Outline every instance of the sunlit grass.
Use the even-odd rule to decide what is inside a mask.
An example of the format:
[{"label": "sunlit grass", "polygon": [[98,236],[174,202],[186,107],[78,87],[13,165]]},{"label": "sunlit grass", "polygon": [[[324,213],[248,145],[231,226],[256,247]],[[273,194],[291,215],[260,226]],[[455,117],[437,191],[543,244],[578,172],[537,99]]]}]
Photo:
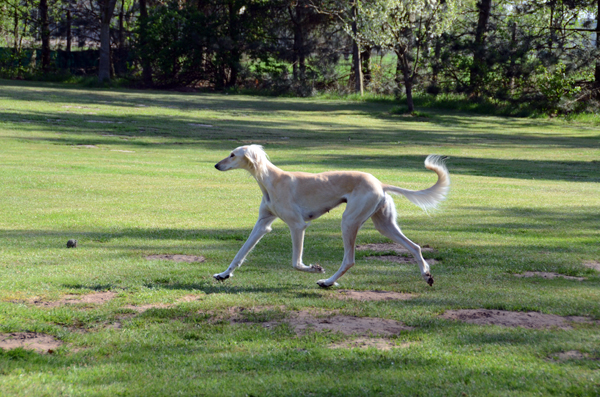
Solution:
[{"label": "sunlit grass", "polygon": [[[600,318],[600,276],[582,263],[600,259],[599,128],[564,121],[497,117],[428,108],[426,118],[393,114],[393,101],[360,102],[329,98],[302,99],[101,89],[89,90],[58,85],[2,81],[0,88],[0,332],[33,331],[51,334],[67,343],[54,354],[41,355],[24,351],[0,352],[0,394],[5,395],[333,395],[597,395],[600,391],[598,325],[577,325],[571,330],[534,330],[470,325],[442,320],[437,315],[450,308],[487,308]],[[408,292],[419,295],[411,301],[364,302],[332,300],[333,291],[319,289],[315,282],[321,276],[297,272],[291,268],[291,243],[286,225],[278,220],[233,278],[219,285],[210,276],[225,269],[253,227],[261,194],[254,180],[242,172],[218,173],[213,165],[235,147],[247,143],[263,144],[272,161],[283,169],[312,172],[351,168],[370,172],[384,182],[418,190],[430,186],[436,177],[422,166],[427,153],[447,154],[453,190],[440,211],[427,215],[401,197],[395,198],[401,226],[408,237],[437,251],[424,255],[439,262],[431,268],[436,282],[431,289],[421,279],[416,265],[402,265],[366,259],[368,252],[357,252],[357,263],[340,281],[343,288]],[[232,307],[272,307],[253,320],[277,319],[292,310],[319,308],[350,315],[395,319],[416,328],[393,339],[412,344],[392,351],[328,349],[329,344],[349,337],[328,333],[312,333],[299,337],[286,325],[266,329],[252,324],[231,324],[225,319]],[[343,257],[340,227],[343,206],[313,222],[305,239],[305,263],[320,263],[331,275]],[[108,290],[117,292],[117,298],[103,305],[44,308],[26,303],[32,299],[57,300],[66,295]],[[587,278],[583,281],[515,278],[513,273],[542,270]],[[180,263],[145,260],[147,254],[205,255],[206,263]],[[367,222],[359,234],[358,244],[388,242]],[[570,350],[585,352],[591,359],[560,362],[548,358],[553,353]],[[126,305],[165,304],[138,315]],[[78,249],[66,249],[66,241],[78,239]],[[190,302],[178,301],[189,294],[197,298]]]}]

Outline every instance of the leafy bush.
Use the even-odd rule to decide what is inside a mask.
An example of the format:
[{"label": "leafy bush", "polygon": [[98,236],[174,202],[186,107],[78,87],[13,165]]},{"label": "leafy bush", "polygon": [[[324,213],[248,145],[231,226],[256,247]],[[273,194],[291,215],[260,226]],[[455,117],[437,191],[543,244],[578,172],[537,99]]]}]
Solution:
[{"label": "leafy bush", "polygon": [[581,91],[581,87],[576,86],[576,75],[566,72],[566,65],[561,62],[552,70],[545,69],[541,65],[538,70],[538,74],[535,79],[536,84],[539,90],[544,97],[546,105],[546,111],[554,111],[559,110],[559,104],[565,99],[571,98]]}]

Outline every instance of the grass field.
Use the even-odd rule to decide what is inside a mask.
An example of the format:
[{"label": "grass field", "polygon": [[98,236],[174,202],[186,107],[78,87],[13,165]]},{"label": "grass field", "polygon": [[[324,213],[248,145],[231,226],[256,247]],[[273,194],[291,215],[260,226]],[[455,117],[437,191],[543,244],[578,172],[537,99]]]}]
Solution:
[{"label": "grass field", "polygon": [[[509,119],[426,109],[429,118],[391,114],[394,104],[125,90],[89,90],[50,84],[0,81],[0,333],[35,332],[51,335],[65,343],[50,355],[24,350],[0,350],[0,395],[26,396],[203,395],[208,396],[369,396],[374,395],[465,396],[600,395],[600,323],[578,323],[567,329],[533,329],[471,324],[440,318],[446,310],[478,308],[600,318],[600,273],[583,265],[600,262],[600,127],[554,120]],[[421,279],[417,266],[368,259],[374,252],[358,251],[356,265],[339,281],[343,289],[392,291],[415,294],[412,300],[367,302],[336,299],[336,289],[322,290],[314,283],[323,276],[298,272],[291,268],[291,243],[286,225],[278,220],[233,278],[219,284],[210,276],[225,269],[252,230],[261,196],[255,181],[242,171],[219,173],[213,165],[235,147],[248,143],[263,144],[274,163],[286,170],[314,172],[354,169],[370,172],[384,182],[416,190],[431,186],[436,176],[422,166],[427,153],[447,154],[453,186],[442,210],[428,215],[401,197],[395,198],[402,230],[411,239],[436,250],[423,255],[438,262],[431,269],[436,282],[431,288]],[[350,341],[355,337],[333,332],[309,332],[298,337],[289,324],[265,327],[260,323],[288,318],[294,310],[332,311],[340,315],[396,320],[414,328],[386,338],[396,349],[330,349],[331,344]],[[332,275],[344,256],[339,228],[343,206],[313,222],[305,238],[304,263],[319,263]],[[67,296],[112,291],[115,298],[102,304],[51,305]],[[149,254],[203,255],[207,261],[191,263],[144,259]],[[359,234],[358,244],[389,242],[367,222]],[[526,271],[553,272],[586,280],[514,277]],[[229,322],[232,313],[254,308],[246,322]],[[580,351],[579,358],[559,360],[553,354]],[[78,248],[66,249],[68,239],[78,239]]]}]

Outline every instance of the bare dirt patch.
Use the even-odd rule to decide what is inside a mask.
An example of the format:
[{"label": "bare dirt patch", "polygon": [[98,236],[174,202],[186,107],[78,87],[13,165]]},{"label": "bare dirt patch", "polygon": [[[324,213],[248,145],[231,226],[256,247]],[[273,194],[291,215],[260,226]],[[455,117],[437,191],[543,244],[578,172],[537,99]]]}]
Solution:
[{"label": "bare dirt patch", "polygon": [[572,316],[563,317],[558,315],[546,314],[535,312],[516,312],[500,310],[478,309],[467,309],[463,310],[449,310],[439,317],[447,319],[456,320],[473,324],[484,325],[496,325],[508,327],[519,327],[533,329],[546,329],[551,328],[568,329],[572,329],[571,323],[597,323],[586,317]]},{"label": "bare dirt patch", "polygon": [[563,275],[558,273],[550,272],[536,272],[528,271],[521,274],[514,274],[515,277],[526,278],[536,277],[540,277],[546,279],[550,279],[561,278],[571,280],[583,281],[586,279],[583,277],[579,277]]},{"label": "bare dirt patch", "polygon": [[0,348],[7,350],[11,350],[17,348],[22,348],[28,350],[33,350],[42,353],[46,352],[51,353],[62,345],[63,343],[53,337],[53,336],[39,333],[27,332],[16,332],[14,333],[4,333],[0,334]]},{"label": "bare dirt patch", "polygon": [[377,318],[347,316],[343,315],[335,315],[324,317],[318,317],[307,311],[300,311],[293,313],[293,317],[285,320],[284,321],[293,327],[297,334],[302,335],[310,331],[319,332],[325,331],[338,332],[348,335],[354,334],[359,335],[382,335],[387,336],[396,335],[403,331],[412,330],[413,328],[407,326],[400,322],[394,320]]},{"label": "bare dirt patch", "polygon": [[169,308],[175,306],[172,304],[166,304],[159,303],[155,304],[135,305],[126,305],[122,307],[128,309],[135,311],[139,313],[142,313],[146,311],[151,309],[162,308]]},{"label": "bare dirt patch", "polygon": [[598,261],[586,261],[588,262],[584,262],[584,266],[595,270],[600,272],[600,262]]},{"label": "bare dirt patch", "polygon": [[413,343],[407,342],[396,343],[392,340],[384,338],[361,337],[354,339],[340,342],[329,345],[329,348],[334,349],[363,349],[374,348],[378,350],[388,351],[389,350],[401,348],[405,348],[409,347]]},{"label": "bare dirt patch", "polygon": [[377,301],[400,300],[409,300],[414,298],[417,296],[415,294],[403,293],[391,291],[381,291],[377,290],[367,291],[345,290],[338,290],[334,296],[339,299],[355,300],[364,301]]},{"label": "bare dirt patch", "polygon": [[197,295],[186,295],[176,300],[176,302],[172,304],[160,303],[149,304],[141,305],[127,305],[123,306],[123,308],[132,310],[137,312],[142,313],[150,309],[163,309],[175,307],[177,304],[185,302],[190,302],[201,299],[201,297]]},{"label": "bare dirt patch", "polygon": [[[325,312],[317,313],[307,310],[299,310],[301,311],[281,312],[281,316],[285,318],[268,321],[260,322],[263,327],[267,328],[279,325],[283,323],[289,324],[295,331],[299,335],[303,335],[309,332],[321,332],[325,331],[336,332],[340,332],[347,335],[356,335],[367,336],[378,335],[387,336],[396,335],[403,331],[414,329],[398,321],[387,319],[339,315],[334,312]],[[246,315],[244,319],[235,316],[229,321],[232,323],[247,322],[253,318]],[[271,313],[270,316],[277,315],[277,313]]]},{"label": "bare dirt patch", "polygon": [[551,355],[550,356],[551,359],[559,361],[578,360],[584,360],[589,358],[589,354],[581,352],[577,350],[572,350],[568,351],[555,353]]},{"label": "bare dirt patch", "polygon": [[207,259],[202,256],[184,255],[174,254],[176,255],[168,254],[157,254],[153,255],[149,255],[144,258],[151,260],[169,260],[177,262],[185,262],[190,263],[199,262],[203,262]]},{"label": "bare dirt patch", "polygon": [[[391,251],[395,252],[398,254],[405,254],[410,255],[409,251],[401,245],[393,243],[376,243],[372,244],[357,245],[355,250],[362,251],[388,252]],[[427,245],[421,247],[421,252],[436,252]]]},{"label": "bare dirt patch", "polygon": [[100,305],[105,303],[113,299],[117,294],[111,291],[105,291],[103,292],[98,292],[82,295],[66,295],[58,301],[49,302],[47,301],[42,301],[35,299],[30,300],[29,304],[30,303],[40,307],[56,307],[65,305],[76,304],[93,304]]}]

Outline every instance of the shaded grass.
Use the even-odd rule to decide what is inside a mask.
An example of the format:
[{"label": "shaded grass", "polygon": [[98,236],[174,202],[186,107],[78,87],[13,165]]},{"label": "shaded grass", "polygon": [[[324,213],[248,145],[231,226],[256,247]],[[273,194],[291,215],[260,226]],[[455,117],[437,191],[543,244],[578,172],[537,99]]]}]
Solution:
[{"label": "shaded grass", "polygon": [[[446,111],[453,111],[492,116],[501,116],[538,119],[556,118],[563,122],[587,124],[596,126],[600,124],[600,116],[596,113],[589,112],[571,113],[557,115],[555,109],[549,113],[547,109],[539,103],[533,103],[526,101],[519,102],[489,98],[472,99],[465,94],[445,93],[434,95],[423,93],[415,93],[413,99],[414,105],[419,108],[417,112],[429,109],[436,109]],[[405,96],[398,98],[392,95],[386,95],[366,93],[362,96],[355,94],[324,93],[317,96],[321,99],[382,103],[399,104],[392,113],[404,114],[407,109]]]},{"label": "shaded grass", "polygon": [[[571,330],[530,330],[468,325],[439,319],[437,315],[450,308],[480,308],[529,311],[600,318],[600,276],[581,263],[600,259],[599,129],[558,121],[491,117],[429,109],[425,121],[392,114],[394,103],[279,98],[116,90],[87,90],[53,84],[5,82],[0,88],[0,187],[0,331],[40,331],[57,336],[67,344],[50,356],[21,351],[0,352],[0,391],[5,395],[402,395],[598,395],[599,379],[598,325],[577,325]],[[400,225],[409,238],[437,249],[425,256],[440,261],[432,269],[436,282],[431,289],[421,280],[416,266],[367,260],[368,252],[358,252],[356,265],[340,280],[343,288],[388,290],[418,294],[412,301],[358,302],[333,299],[334,291],[317,289],[315,276],[291,269],[291,245],[286,225],[278,221],[231,280],[216,284],[210,275],[225,269],[247,236],[255,220],[260,193],[254,180],[241,172],[217,173],[212,166],[234,147],[246,143],[262,143],[275,164],[287,170],[315,172],[338,169],[361,169],[384,181],[417,190],[431,185],[436,178],[422,166],[427,153],[448,154],[453,187],[443,210],[428,216],[401,198],[396,199]],[[285,324],[268,330],[256,323],[230,324],[226,319],[231,308],[278,307],[246,316],[255,323],[284,317],[288,311],[315,308],[338,311],[342,314],[395,319],[417,329],[396,336],[395,340],[417,342],[390,352],[328,349],[330,344],[349,337],[326,332],[298,337]],[[343,208],[337,208],[313,223],[306,233],[305,262],[322,264],[331,275],[343,256],[339,225]],[[26,302],[33,298],[56,300],[66,294],[113,290],[118,297],[101,306],[37,307]],[[587,281],[528,279],[511,276],[524,271],[551,271],[585,277]],[[144,260],[145,255],[157,253],[204,255],[204,264]],[[547,357],[569,349],[588,353],[592,359],[557,362]],[[367,222],[359,235],[359,244],[387,241]],[[170,304],[137,314],[125,305]],[[78,249],[65,248],[69,238],[79,239]],[[190,295],[197,300],[178,303],[178,299]]]}]

